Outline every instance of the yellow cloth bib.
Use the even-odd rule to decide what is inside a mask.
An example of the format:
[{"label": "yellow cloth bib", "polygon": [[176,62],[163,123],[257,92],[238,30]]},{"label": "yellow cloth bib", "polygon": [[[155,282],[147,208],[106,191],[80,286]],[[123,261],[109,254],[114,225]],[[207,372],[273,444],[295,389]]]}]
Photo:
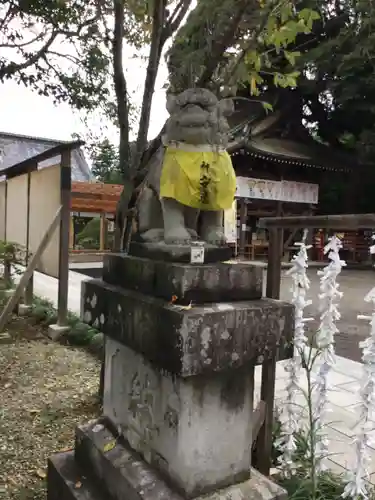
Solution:
[{"label": "yellow cloth bib", "polygon": [[203,210],[224,210],[232,207],[236,189],[236,178],[231,159],[227,152],[216,152],[186,151],[177,148],[167,147],[165,152],[160,183],[160,196],[174,199],[186,206]]}]

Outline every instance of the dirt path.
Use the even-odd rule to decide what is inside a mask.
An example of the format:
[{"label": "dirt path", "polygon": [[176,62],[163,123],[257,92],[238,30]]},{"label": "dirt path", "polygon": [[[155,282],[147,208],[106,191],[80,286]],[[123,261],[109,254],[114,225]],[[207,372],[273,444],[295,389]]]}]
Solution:
[{"label": "dirt path", "polygon": [[45,483],[47,459],[52,453],[72,447],[75,426],[98,415],[99,409],[96,396],[98,388],[99,364],[93,357],[82,350],[63,346],[51,342],[38,335],[36,328],[24,328],[24,334],[19,335],[19,328],[13,330],[18,332],[12,343],[0,346],[0,500],[38,500],[45,499]]}]

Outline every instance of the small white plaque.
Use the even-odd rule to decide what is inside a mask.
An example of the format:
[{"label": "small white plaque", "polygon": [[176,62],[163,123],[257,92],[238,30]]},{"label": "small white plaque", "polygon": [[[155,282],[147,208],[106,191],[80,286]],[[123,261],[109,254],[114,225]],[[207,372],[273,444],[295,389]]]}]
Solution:
[{"label": "small white plaque", "polygon": [[204,262],[204,247],[202,246],[194,246],[192,247],[191,248],[191,258],[190,262],[196,264],[203,264]]}]

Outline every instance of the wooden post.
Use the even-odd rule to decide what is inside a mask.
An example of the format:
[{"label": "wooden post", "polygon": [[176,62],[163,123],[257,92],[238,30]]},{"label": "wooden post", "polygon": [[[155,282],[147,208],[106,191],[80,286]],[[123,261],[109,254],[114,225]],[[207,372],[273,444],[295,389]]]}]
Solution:
[{"label": "wooden post", "polygon": [[[108,250],[109,234],[108,225],[109,227],[109,222],[106,216],[104,216],[104,250]],[[137,232],[136,231],[136,230],[133,226],[133,233]],[[136,224],[136,220],[134,218],[133,225]]]},{"label": "wooden post", "polygon": [[[275,388],[276,372],[277,352],[274,352],[271,358],[264,362],[262,366],[261,395],[261,401],[265,402],[264,417],[264,421],[259,432],[254,455],[254,465],[263,475],[268,476],[270,471],[272,455],[272,444],[274,417],[274,410]],[[269,247],[267,276],[266,297],[275,299],[279,299],[280,295],[281,269],[281,251],[283,230],[278,228],[271,228],[269,236]]]},{"label": "wooden post", "polygon": [[105,213],[101,213],[100,216],[100,251],[104,251],[105,250],[106,234],[106,220]]},{"label": "wooden post", "polygon": [[34,278],[34,273],[32,273],[29,279],[25,288],[24,298],[24,302],[25,306],[32,306],[33,302]]},{"label": "wooden post", "polygon": [[10,260],[6,259],[5,259],[3,263],[4,268],[3,275],[4,283],[5,281],[6,288],[10,288],[12,284],[11,271],[11,264]]},{"label": "wooden post", "polygon": [[[279,235],[278,233],[279,238],[280,252],[280,269],[281,267],[281,260],[283,259],[284,251],[284,229],[282,228],[280,229],[279,230]],[[279,201],[277,205],[277,216],[279,217],[283,215],[283,203]]]},{"label": "wooden post", "polygon": [[7,216],[8,206],[7,208],[8,200],[8,181],[6,178],[5,183],[5,201],[4,220],[4,241],[7,241]]},{"label": "wooden post", "polygon": [[244,229],[246,225],[246,221],[247,207],[244,199],[239,199],[240,211],[240,239],[239,252],[239,256],[243,258],[245,255],[246,233],[246,229],[245,231]]},{"label": "wooden post", "polygon": [[[27,266],[29,262],[30,258],[30,218],[31,202],[30,198],[31,188],[31,172],[29,171],[27,175],[27,210],[26,233],[26,260],[25,265]],[[27,307],[32,305],[33,301],[34,277],[34,273],[32,273],[26,285],[24,295],[24,303]],[[37,170],[37,165],[36,163],[34,169]]]},{"label": "wooden post", "polygon": [[75,236],[74,225],[74,220],[72,215],[70,213],[70,219],[69,238],[69,249],[74,249]]},{"label": "wooden post", "polygon": [[61,188],[61,205],[62,207],[60,225],[60,240],[59,263],[58,305],[57,318],[57,325],[62,327],[67,325],[68,299],[69,269],[69,246],[70,212],[71,190],[71,151],[64,151],[61,155],[61,172],[60,176]]}]

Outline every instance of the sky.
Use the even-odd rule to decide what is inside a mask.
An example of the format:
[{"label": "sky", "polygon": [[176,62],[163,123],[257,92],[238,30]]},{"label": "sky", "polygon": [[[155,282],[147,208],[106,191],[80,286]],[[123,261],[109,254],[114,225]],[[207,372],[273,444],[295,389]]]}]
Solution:
[{"label": "sky", "polygon": [[[0,85],[0,132],[4,132],[62,140],[71,140],[73,132],[84,138],[87,137],[87,130],[82,121],[82,116],[75,112],[66,104],[55,105],[51,98],[41,96],[29,89],[10,81]],[[168,115],[165,106],[165,91],[163,87],[167,79],[168,74],[164,57],[162,57],[158,73],[152,105],[151,116],[148,139],[154,138],[160,131]],[[134,57],[123,57],[128,87],[131,96],[135,92],[134,102],[139,108],[142,102],[143,84],[146,74],[146,62],[142,59]],[[104,119],[97,114],[89,119],[90,130],[96,135],[103,129],[103,122],[107,127],[105,136],[116,144],[118,140],[117,130]],[[134,49],[124,46],[124,54],[135,54]],[[196,0],[192,0],[188,14],[196,5]],[[135,139],[136,130],[129,135],[131,140]],[[148,47],[140,55],[148,55]],[[164,52],[169,48],[167,42]],[[40,27],[34,27],[37,31]],[[18,21],[14,20],[17,26]],[[182,24],[186,21],[186,16]]]},{"label": "sky", "polygon": [[[73,111],[68,105],[64,104],[56,106],[51,98],[41,96],[21,85],[9,81],[0,85],[0,131],[4,132],[49,138],[59,140],[70,140],[74,132],[84,136],[85,128],[78,113]],[[167,69],[163,59],[159,71],[153,101],[149,134],[150,139],[158,134],[168,115],[165,106],[165,92],[162,88],[167,78]],[[136,101],[140,106],[142,99],[142,83],[145,77],[145,66],[137,59],[126,59],[124,63],[127,69],[127,79],[130,92],[136,91]],[[93,131],[99,131],[101,118],[97,117],[90,119],[90,124]],[[116,129],[110,125],[108,129],[108,136],[113,142],[117,141]]]}]

